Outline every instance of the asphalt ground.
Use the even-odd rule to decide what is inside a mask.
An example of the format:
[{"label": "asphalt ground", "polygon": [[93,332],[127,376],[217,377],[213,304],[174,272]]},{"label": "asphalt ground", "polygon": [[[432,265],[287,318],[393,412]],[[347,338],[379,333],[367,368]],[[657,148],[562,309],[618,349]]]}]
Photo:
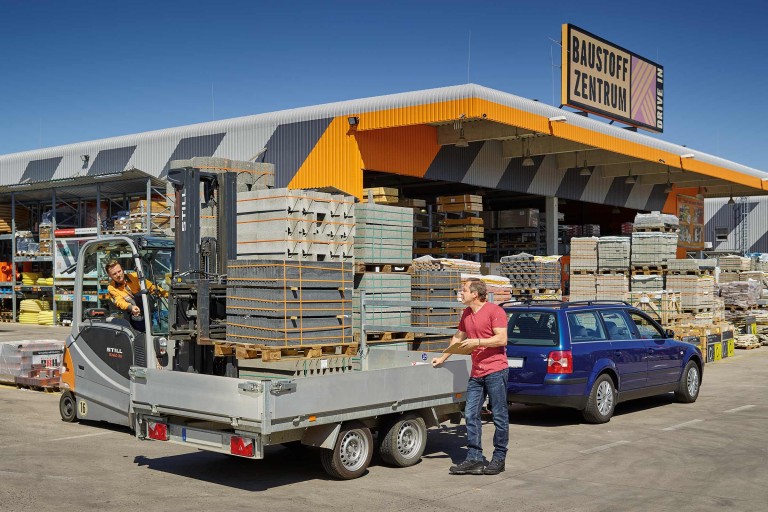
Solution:
[{"label": "asphalt ground", "polygon": [[[4,512],[40,510],[88,511],[295,510],[380,510],[649,511],[764,511],[768,497],[768,441],[768,349],[737,351],[734,357],[706,366],[700,397],[695,404],[677,404],[667,395],[619,405],[613,419],[605,425],[585,425],[576,411],[543,407],[512,406],[510,420],[510,449],[505,473],[495,476],[449,476],[447,467],[464,459],[464,425],[431,430],[424,460],[410,468],[391,468],[375,463],[364,477],[351,481],[333,481],[324,474],[316,453],[271,446],[264,460],[245,460],[159,442],[138,442],[127,430],[94,423],[66,424],[59,419],[57,394],[0,387],[0,510]],[[483,440],[487,455],[491,454],[492,423],[485,423]]]}]

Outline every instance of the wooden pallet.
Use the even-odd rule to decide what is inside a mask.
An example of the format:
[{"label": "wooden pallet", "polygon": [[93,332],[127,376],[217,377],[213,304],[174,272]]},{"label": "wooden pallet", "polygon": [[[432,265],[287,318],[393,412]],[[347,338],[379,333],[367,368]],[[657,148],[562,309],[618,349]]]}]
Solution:
[{"label": "wooden pallet", "polygon": [[577,270],[570,270],[570,274],[575,275],[595,275],[597,274],[597,270],[584,270],[581,269]]},{"label": "wooden pallet", "polygon": [[387,263],[355,263],[354,272],[358,274],[367,273],[387,273],[408,274],[412,273],[413,264],[401,264],[397,263],[393,264]]},{"label": "wooden pallet", "polygon": [[698,306],[694,307],[681,307],[681,313],[688,313],[692,314],[709,312],[713,312],[714,308],[713,306]]},{"label": "wooden pallet", "polygon": [[[385,342],[414,341],[414,332],[376,332],[366,331],[366,343]],[[354,339],[356,342],[360,342],[360,333],[354,333]]]},{"label": "wooden pallet", "polygon": [[630,270],[626,269],[600,269],[595,273],[599,274],[608,275],[628,275]]},{"label": "wooden pallet", "polygon": [[512,295],[524,295],[531,294],[552,295],[561,293],[561,289],[535,288],[511,288],[509,290]]},{"label": "wooden pallet", "polygon": [[444,219],[439,222],[440,226],[466,226],[470,225],[481,226],[485,223],[481,217],[464,217],[466,218],[450,219]]},{"label": "wooden pallet", "polygon": [[670,226],[666,226],[662,227],[633,227],[633,232],[640,233],[675,233],[679,232],[679,228]]},{"label": "wooden pallet", "polygon": [[645,271],[654,272],[667,272],[667,265],[638,265],[634,264],[629,266],[633,272],[641,272]]},{"label": "wooden pallet", "polygon": [[749,350],[756,349],[761,347],[761,344],[758,343],[754,344],[739,344],[735,343],[733,348],[744,350]]},{"label": "wooden pallet", "polygon": [[249,344],[242,344],[227,342],[218,342],[214,341],[214,356],[219,357],[234,356],[238,359],[255,359],[260,358],[264,362],[280,361],[284,358],[297,359],[306,359],[340,355],[349,356],[356,356],[359,346],[357,342],[345,343],[323,344],[289,347],[279,347]]},{"label": "wooden pallet", "polygon": [[703,276],[714,276],[714,270],[685,270],[671,269],[666,271],[668,275],[682,275]]}]

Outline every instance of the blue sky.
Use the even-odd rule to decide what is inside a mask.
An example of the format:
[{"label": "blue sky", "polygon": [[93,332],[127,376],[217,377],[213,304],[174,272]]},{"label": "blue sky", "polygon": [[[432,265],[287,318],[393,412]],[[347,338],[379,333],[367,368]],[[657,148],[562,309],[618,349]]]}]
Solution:
[{"label": "blue sky", "polygon": [[[767,171],[766,130],[760,122],[768,116],[766,101],[768,38],[764,23],[768,8],[760,1],[733,1],[728,3],[651,1],[635,4],[613,1],[475,2],[468,0],[390,2],[230,1],[207,2],[166,0],[121,2],[0,0],[3,29],[0,33],[0,154],[322,103],[471,82],[551,104],[553,100],[553,61],[559,67],[560,49],[551,39],[559,40],[562,23],[572,23],[665,66],[665,131],[661,138]],[[554,70],[554,104],[560,105],[560,68]]]}]

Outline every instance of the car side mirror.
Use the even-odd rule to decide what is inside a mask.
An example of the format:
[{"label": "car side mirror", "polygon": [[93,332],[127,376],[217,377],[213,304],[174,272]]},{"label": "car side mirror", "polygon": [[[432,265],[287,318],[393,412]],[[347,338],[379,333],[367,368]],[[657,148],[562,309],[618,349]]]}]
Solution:
[{"label": "car side mirror", "polygon": [[670,339],[675,337],[675,332],[671,329],[666,329],[665,334],[667,338],[671,338]]}]

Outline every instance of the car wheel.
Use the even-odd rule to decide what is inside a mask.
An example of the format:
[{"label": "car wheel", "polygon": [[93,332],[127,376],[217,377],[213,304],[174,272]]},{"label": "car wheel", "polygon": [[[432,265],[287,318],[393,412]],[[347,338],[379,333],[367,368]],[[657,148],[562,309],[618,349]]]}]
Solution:
[{"label": "car wheel", "polygon": [[77,416],[76,401],[74,395],[68,390],[63,392],[60,399],[59,408],[62,421],[71,423],[77,421]]},{"label": "car wheel", "polygon": [[383,461],[390,465],[398,467],[407,467],[416,464],[420,459],[426,447],[427,431],[424,419],[414,414],[408,414],[393,423],[381,432],[381,442],[379,452]]},{"label": "car wheel", "polygon": [[678,402],[687,403],[692,403],[696,401],[699,393],[701,378],[701,374],[698,365],[693,361],[689,361],[685,367],[678,385],[678,388],[675,392],[675,398]]},{"label": "car wheel", "polygon": [[613,381],[609,375],[603,374],[595,381],[589,395],[586,408],[582,412],[583,417],[587,422],[596,424],[608,422],[611,418],[615,409],[617,395],[615,389]]},{"label": "car wheel", "polygon": [[336,444],[333,449],[324,449],[321,453],[321,462],[324,469],[331,477],[343,480],[353,479],[363,475],[370,463],[373,453],[373,438],[369,429],[363,424],[359,422],[352,422],[343,425],[337,439]]}]

